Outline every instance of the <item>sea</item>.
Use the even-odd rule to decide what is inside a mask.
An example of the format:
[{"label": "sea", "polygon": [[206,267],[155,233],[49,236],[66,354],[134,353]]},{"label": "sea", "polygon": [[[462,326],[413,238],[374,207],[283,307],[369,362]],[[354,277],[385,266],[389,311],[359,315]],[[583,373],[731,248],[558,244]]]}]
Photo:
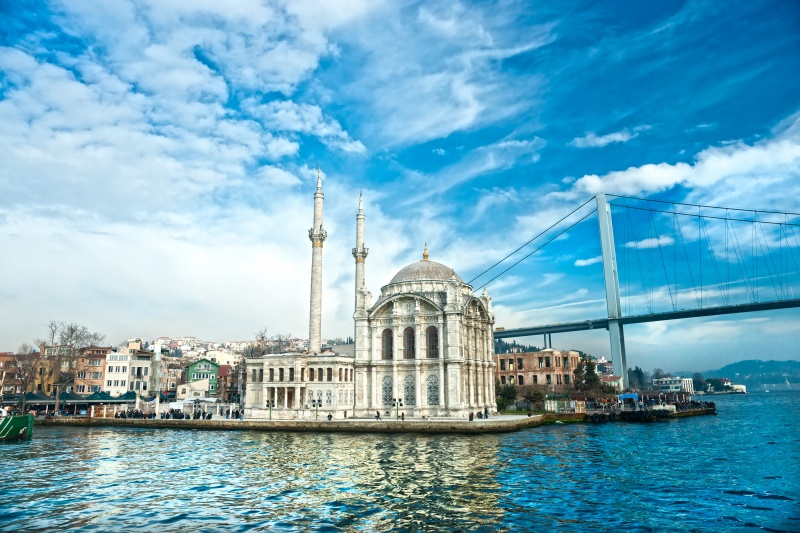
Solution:
[{"label": "sea", "polygon": [[710,397],[717,402],[718,415],[644,423],[597,423],[557,424],[498,435],[457,436],[453,435],[298,433],[117,428],[36,427],[34,439],[0,445],[0,531],[282,532],[395,531],[422,532],[571,531],[743,531],[800,532],[800,392],[787,391]]}]

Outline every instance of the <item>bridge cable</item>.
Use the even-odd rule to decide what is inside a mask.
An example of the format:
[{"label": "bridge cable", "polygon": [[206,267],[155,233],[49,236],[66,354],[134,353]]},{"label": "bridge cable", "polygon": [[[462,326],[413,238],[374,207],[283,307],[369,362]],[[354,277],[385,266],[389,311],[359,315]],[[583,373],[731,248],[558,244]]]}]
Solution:
[{"label": "bridge cable", "polygon": [[737,260],[737,264],[740,268],[748,295],[750,299],[751,303],[753,303],[753,299],[752,295],[754,294],[751,288],[751,284],[747,273],[744,256],[733,224],[730,225],[730,230],[733,240],[735,256]]},{"label": "bridge cable", "polygon": [[579,210],[596,198],[591,196],[591,198],[549,227],[541,232],[509,254],[470,280],[467,284],[471,285],[476,280],[505,261],[519,251],[549,231]]},{"label": "bridge cable", "polygon": [[[778,283],[781,288],[781,293],[783,292],[783,288],[778,269],[774,262],[771,249],[769,246],[767,237],[763,229],[763,226],[759,225],[759,229],[761,230],[761,234],[764,240],[764,247],[761,247],[761,244],[759,240],[759,246],[763,253],[765,250],[765,260],[764,260],[769,276],[777,297],[779,301],[782,297],[778,292],[772,272],[773,268],[775,271],[775,276],[778,277]],[[756,218],[758,221],[758,212],[756,212]],[[772,263],[772,270],[770,267],[770,260]]]},{"label": "bridge cable", "polygon": [[[496,276],[476,289],[476,291],[485,287],[498,278],[516,266],[523,261],[549,244],[584,220],[597,211],[597,208],[595,208],[580,219],[568,227],[557,234],[542,245],[526,255]],[[581,206],[586,205],[588,201]]]},{"label": "bridge cable", "polygon": [[[675,214],[683,216],[692,217],[698,216],[697,214],[681,212],[662,210],[651,208],[646,208],[627,205],[616,203],[610,203],[609,205],[620,207],[624,207],[628,209],[646,211],[650,211],[669,214]],[[704,214],[702,218],[721,220],[726,220],[742,222],[754,222],[754,220],[750,219],[726,217]],[[764,224],[778,225],[800,227],[800,223],[777,222],[761,220],[759,223]],[[761,213],[765,213],[768,211],[760,210]],[[725,208],[716,208],[720,210]]]},{"label": "bridge cable", "polygon": [[783,214],[796,216],[800,216],[800,213],[794,212],[772,210],[739,208],[729,207],[725,207],[709,205],[690,203],[644,198],[639,197],[606,193],[606,196],[618,198],[638,200],[642,201],[662,203],[676,205],[724,210],[730,210],[748,212],[760,213]]},{"label": "bridge cable", "polygon": [[[665,278],[670,298],[670,301],[672,305],[673,311],[677,311],[676,302],[674,301],[671,286],[669,282],[667,269],[663,251],[660,240],[657,236],[656,241],[658,247],[663,269],[665,273]],[[650,221],[653,227],[653,230],[656,235],[658,234],[657,230],[655,226],[654,218],[652,212],[650,214]]]},{"label": "bridge cable", "polygon": [[720,274],[716,258],[711,241],[710,235],[708,231],[708,227],[703,219],[701,219],[703,231],[705,235],[707,246],[716,280],[719,289],[720,297],[724,305],[729,305],[729,303],[724,292]]},{"label": "bridge cable", "polygon": [[677,226],[678,234],[681,244],[690,278],[691,283],[694,294],[695,300],[700,308],[700,302],[697,296],[697,287],[695,283],[693,272],[686,245],[681,226],[679,223]]},{"label": "bridge cable", "polygon": [[[642,287],[644,293],[645,303],[652,314],[652,310],[647,299],[647,290],[644,272],[642,268],[641,259],[638,248],[634,245],[633,248],[634,252],[626,252],[626,256],[630,256],[631,253],[635,255]],[[626,223],[630,230],[632,240],[629,242],[637,243],[637,240],[635,228],[631,218],[631,212],[626,210]],[[626,248],[628,248],[627,243],[626,244]]]}]

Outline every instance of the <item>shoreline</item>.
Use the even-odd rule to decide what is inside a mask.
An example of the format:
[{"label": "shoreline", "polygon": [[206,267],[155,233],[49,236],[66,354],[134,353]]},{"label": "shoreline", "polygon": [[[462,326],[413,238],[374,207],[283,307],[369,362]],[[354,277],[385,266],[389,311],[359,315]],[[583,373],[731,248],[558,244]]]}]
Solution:
[{"label": "shoreline", "polygon": [[[547,413],[528,416],[522,415],[498,415],[488,420],[385,420],[359,419],[310,421],[306,420],[264,420],[258,419],[240,420],[222,419],[202,420],[94,418],[86,417],[59,417],[49,416],[35,420],[37,425],[52,426],[99,427],[123,427],[220,431],[314,432],[325,433],[393,433],[442,434],[489,434],[508,433],[558,422],[565,423],[593,423],[584,413]],[[714,410],[701,409],[676,413],[671,419],[716,414]]]}]

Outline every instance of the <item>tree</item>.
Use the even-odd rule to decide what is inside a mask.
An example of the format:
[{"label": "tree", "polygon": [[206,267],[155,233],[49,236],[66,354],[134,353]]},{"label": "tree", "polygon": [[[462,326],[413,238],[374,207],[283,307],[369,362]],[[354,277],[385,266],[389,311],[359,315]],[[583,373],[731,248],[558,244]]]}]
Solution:
[{"label": "tree", "polygon": [[706,386],[706,382],[701,373],[697,372],[692,375],[693,382],[693,386],[695,391],[701,391],[705,390]]},{"label": "tree", "polygon": [[498,387],[499,393],[497,401],[497,406],[499,411],[507,409],[510,404],[516,399],[517,395],[517,391],[515,385],[505,385]]},{"label": "tree", "polygon": [[22,398],[22,409],[24,414],[26,407],[26,392],[35,392],[35,383],[38,376],[43,372],[44,366],[44,358],[40,352],[34,352],[33,347],[26,343],[22,343],[18,348],[14,356],[14,371],[16,380],[19,385]]},{"label": "tree", "polygon": [[600,390],[602,387],[600,377],[597,373],[595,362],[587,357],[586,358],[582,357],[579,362],[574,371],[574,381],[576,389],[585,391],[596,390]]},{"label": "tree", "polygon": [[541,409],[545,396],[544,392],[541,387],[531,385],[522,387],[522,395],[524,399],[528,402],[528,409],[530,410],[531,406],[530,405],[532,402],[534,409]]},{"label": "tree", "polygon": [[671,375],[672,374],[664,372],[661,368],[657,368],[655,369],[654,369],[652,374],[651,379],[660,379],[664,378],[671,377]]},{"label": "tree", "polygon": [[51,361],[56,381],[56,411],[60,408],[59,390],[61,386],[67,387],[74,382],[77,371],[77,363],[84,350],[91,346],[96,346],[104,340],[105,336],[99,333],[91,332],[86,326],[73,322],[67,322],[51,320],[46,326],[47,332],[45,339],[36,341],[42,348],[43,357]]},{"label": "tree", "polygon": [[644,389],[649,381],[649,377],[647,373],[637,366],[633,369],[628,369],[628,376],[629,386],[633,389]]}]

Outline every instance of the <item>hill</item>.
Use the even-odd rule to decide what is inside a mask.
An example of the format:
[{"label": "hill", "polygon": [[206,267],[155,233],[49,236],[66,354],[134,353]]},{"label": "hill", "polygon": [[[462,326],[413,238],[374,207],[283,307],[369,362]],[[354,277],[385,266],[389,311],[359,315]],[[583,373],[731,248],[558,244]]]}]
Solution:
[{"label": "hill", "polygon": [[800,361],[780,361],[745,360],[727,365],[717,370],[708,371],[703,373],[704,378],[728,378],[737,383],[746,385],[750,389],[760,388],[765,385],[784,384],[788,381],[792,387],[800,387]]}]

